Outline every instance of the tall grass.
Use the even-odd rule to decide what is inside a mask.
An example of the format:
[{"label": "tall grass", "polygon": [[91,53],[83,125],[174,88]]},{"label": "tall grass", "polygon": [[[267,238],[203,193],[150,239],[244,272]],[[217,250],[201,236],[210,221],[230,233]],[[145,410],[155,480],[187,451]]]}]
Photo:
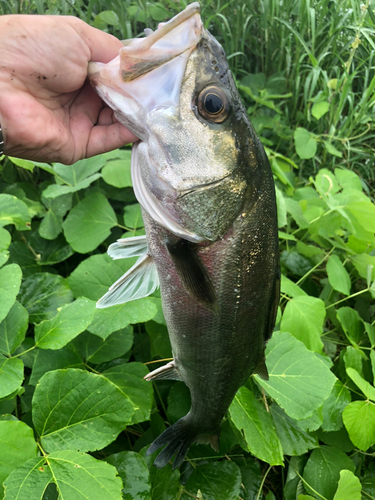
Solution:
[{"label": "tall grass", "polygon": [[[248,75],[264,74],[266,85],[243,93],[252,120],[259,124],[258,131],[265,144],[292,159],[296,157],[292,136],[297,127],[307,128],[320,142],[329,141],[342,155],[342,159],[323,150],[312,159],[304,162],[304,175],[308,175],[323,165],[332,168],[339,162],[358,171],[369,180],[374,180],[374,159],[375,147],[373,118],[375,114],[375,29],[374,0],[364,0],[363,4],[356,0],[201,0],[202,16],[206,26],[224,46],[232,70],[238,82],[249,82]],[[143,0],[0,0],[0,13],[40,13],[74,15],[99,28],[111,32],[122,39],[141,35],[145,26],[155,28],[159,22],[182,10],[189,2],[185,0],[162,0],[158,2],[147,2]],[[324,116],[317,118],[312,113],[313,107],[320,102],[326,102],[330,105]],[[279,87],[267,84],[276,74],[279,79]],[[273,126],[267,128],[265,120],[258,120],[262,116],[273,121]],[[107,14],[112,11],[112,17]]]}]

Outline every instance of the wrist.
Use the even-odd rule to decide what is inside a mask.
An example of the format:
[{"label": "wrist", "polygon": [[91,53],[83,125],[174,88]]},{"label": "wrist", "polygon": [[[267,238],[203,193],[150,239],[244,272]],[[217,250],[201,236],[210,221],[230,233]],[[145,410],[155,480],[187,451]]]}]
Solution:
[{"label": "wrist", "polygon": [[1,127],[1,122],[0,124],[0,156],[2,156],[4,152],[4,142],[3,135]]}]

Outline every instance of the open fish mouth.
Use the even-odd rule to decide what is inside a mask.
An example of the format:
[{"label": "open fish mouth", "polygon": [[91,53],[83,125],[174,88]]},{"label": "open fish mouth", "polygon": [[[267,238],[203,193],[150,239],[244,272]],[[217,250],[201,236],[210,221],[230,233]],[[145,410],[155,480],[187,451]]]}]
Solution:
[{"label": "open fish mouth", "polygon": [[117,57],[107,64],[93,62],[89,63],[88,71],[89,79],[105,102],[111,106],[120,122],[132,129],[131,116],[124,116],[122,110],[126,109],[126,115],[139,114],[141,107],[146,114],[156,108],[178,105],[181,82],[190,53],[201,39],[203,27],[200,16],[200,4],[196,1],[166,23],[159,25],[158,29],[144,38],[128,40]]}]

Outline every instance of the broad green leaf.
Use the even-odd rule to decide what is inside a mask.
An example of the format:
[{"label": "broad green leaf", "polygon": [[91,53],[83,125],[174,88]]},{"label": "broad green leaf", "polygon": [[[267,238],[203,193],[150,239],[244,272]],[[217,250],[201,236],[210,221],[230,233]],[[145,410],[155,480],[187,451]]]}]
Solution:
[{"label": "broad green leaf", "polygon": [[342,417],[342,412],[346,406],[350,403],[351,399],[350,391],[347,388],[340,380],[336,380],[336,381],[328,398],[323,402],[323,418],[322,429],[327,432],[330,431],[337,431],[343,426]]},{"label": "broad green leaf", "polygon": [[0,228],[0,250],[6,250],[9,248],[11,241],[11,236],[9,232],[5,229],[1,227]]},{"label": "broad green leaf", "polygon": [[296,151],[298,155],[301,159],[309,159],[314,157],[316,153],[317,147],[317,142],[313,134],[312,134],[307,130],[303,128],[299,127],[294,132],[294,138]]},{"label": "broad green leaf", "polygon": [[21,360],[17,358],[7,358],[0,354],[0,399],[5,397],[11,394],[17,390],[21,385],[23,381],[24,377],[24,366]]},{"label": "broad green leaf", "polygon": [[21,467],[15,470],[8,478],[5,483],[7,500],[42,500],[44,491],[48,483],[52,481],[56,484],[60,499],[88,500],[121,500],[122,481],[117,475],[116,469],[108,463],[100,461],[89,455],[71,450],[60,450],[48,455],[48,459],[41,457],[29,460]]},{"label": "broad green leaf", "polygon": [[102,11],[97,17],[103,22],[108,25],[119,26],[119,19],[116,13],[115,12],[110,10],[105,10],[107,11]]},{"label": "broad green leaf", "polygon": [[64,233],[67,240],[74,250],[80,253],[86,253],[92,251],[110,235],[111,228],[117,225],[116,215],[113,209],[104,195],[100,193],[93,193],[85,198],[71,210],[63,224]]},{"label": "broad green leaf", "polygon": [[84,331],[92,321],[95,308],[95,303],[87,299],[82,297],[71,303],[65,305],[60,309],[55,317],[50,320],[46,320],[42,322],[35,327],[35,342],[38,347],[44,349],[59,349],[63,347],[80,333]]},{"label": "broad green leaf", "polygon": [[351,281],[349,275],[340,259],[337,255],[331,255],[327,262],[327,270],[328,278],[329,282],[333,289],[338,291],[346,295],[350,295]]},{"label": "broad green leaf", "polygon": [[364,332],[364,326],[359,314],[355,309],[348,307],[342,307],[336,311],[337,317],[347,337],[351,341],[356,345],[360,342]]},{"label": "broad green leaf", "polygon": [[318,120],[328,112],[330,106],[329,102],[323,101],[325,102],[319,102],[314,104],[311,110],[311,115]]},{"label": "broad green leaf", "polygon": [[125,206],[124,211],[124,222],[126,227],[137,229],[135,228],[140,228],[144,227],[144,223],[142,217],[141,206],[137,203],[138,204],[129,205]]},{"label": "broad green leaf", "polygon": [[266,359],[269,375],[269,380],[265,381],[256,376],[256,380],[267,392],[286,412],[290,417],[300,420],[305,419],[312,415],[314,411],[318,409],[329,395],[336,379],[324,362],[320,360],[299,341],[287,332],[275,332],[268,343],[266,349]]},{"label": "broad green leaf", "polygon": [[55,172],[54,171],[50,164],[34,161],[30,161],[18,158],[10,157],[8,157],[11,161],[14,164],[20,167],[30,171],[33,171],[34,167],[36,166],[48,172],[53,174]]},{"label": "broad green leaf", "polygon": [[133,330],[131,325],[112,334],[104,340],[100,337],[92,334],[88,332],[84,332],[77,338],[75,343],[78,347],[83,358],[88,362],[96,364],[102,363],[122,356],[131,349],[133,342]]},{"label": "broad green leaf", "polygon": [[168,417],[171,423],[175,423],[181,418],[185,416],[189,411],[191,407],[191,397],[189,388],[182,382],[176,382],[171,388],[169,392],[167,401],[168,403],[167,411]]},{"label": "broad green leaf", "polygon": [[336,156],[340,158],[344,157],[343,156],[342,152],[337,149],[332,143],[327,141],[323,141],[325,147],[328,152],[329,153],[334,156]]},{"label": "broad green leaf", "polygon": [[274,465],[283,465],[283,456],[281,444],[278,438],[270,415],[266,410],[263,403],[257,400],[253,394],[245,387],[241,387],[237,393],[229,409],[232,421],[239,430],[243,430],[245,438],[249,451],[262,460]]},{"label": "broad green leaf", "polygon": [[27,311],[20,303],[16,301],[5,318],[0,324],[0,354],[10,355],[20,346],[24,339],[28,326],[28,315]]},{"label": "broad green leaf", "polygon": [[106,458],[106,462],[116,467],[118,473],[123,482],[122,497],[125,500],[146,500],[151,498],[151,487],[148,468],[145,462],[140,454],[130,451],[124,451],[111,455]]},{"label": "broad green leaf", "polygon": [[351,470],[340,470],[340,477],[338,487],[333,500],[361,500],[361,493],[362,489],[360,481],[354,474]]},{"label": "broad green leaf", "polygon": [[355,401],[346,406],[343,412],[343,418],[344,424],[348,432],[350,438],[354,445],[360,449],[365,451],[375,443],[375,405],[369,401]]},{"label": "broad green leaf", "polygon": [[346,208],[357,220],[362,227],[366,230],[371,232],[375,232],[375,205],[370,202],[360,201],[349,203]]},{"label": "broad green leaf", "polygon": [[348,368],[350,367],[356,370],[358,373],[363,374],[363,360],[366,359],[361,349],[356,347],[348,346],[344,352],[343,359],[344,359],[345,367]]},{"label": "broad green leaf", "polygon": [[293,298],[296,297],[301,296],[305,296],[307,295],[305,291],[299,287],[299,286],[284,275],[282,273],[281,278],[281,292]]},{"label": "broad green leaf", "polygon": [[127,397],[113,384],[103,376],[76,369],[66,369],[46,373],[41,379],[35,390],[32,402],[33,412],[33,420],[36,430],[40,436],[43,447],[49,452],[65,449],[78,449],[82,451],[92,451],[103,448],[116,439],[117,435],[130,423],[133,412],[133,406]]},{"label": "broad green leaf", "polygon": [[53,318],[56,314],[59,308],[73,300],[73,295],[69,287],[66,279],[58,275],[47,273],[38,273],[30,276],[23,281],[20,291],[19,300],[28,311],[30,317],[29,319],[31,323],[38,323],[44,320]]},{"label": "broad green leaf", "polygon": [[69,285],[75,297],[84,296],[92,300],[97,301],[107,292],[109,287],[131,268],[135,263],[137,258],[122,259],[114,260],[106,254],[94,255],[84,260],[72,273],[68,279]]},{"label": "broad green leaf", "polygon": [[262,480],[262,475],[260,469],[259,462],[252,457],[233,457],[232,460],[240,467],[242,478],[241,490],[240,497],[244,500],[254,500],[258,493]]},{"label": "broad green leaf", "polygon": [[36,349],[36,354],[32,369],[32,373],[29,382],[30,385],[36,385],[44,374],[49,371],[67,368],[84,368],[84,362],[73,340],[63,348],[58,350]]},{"label": "broad green leaf", "polygon": [[102,171],[102,175],[105,182],[110,185],[114,186],[118,188],[122,188],[132,186],[132,182],[130,168],[130,160],[131,154],[130,150],[125,152],[128,153],[128,160],[120,159],[114,160],[107,162]]},{"label": "broad green leaf", "polygon": [[315,431],[321,427],[323,420],[323,405],[316,410],[315,410],[311,416],[305,419],[299,420],[297,420],[298,427],[302,430],[307,432],[311,432]]},{"label": "broad green leaf", "polygon": [[201,465],[196,467],[186,483],[185,488],[190,494],[189,496],[183,493],[182,500],[188,500],[192,495],[196,496],[199,489],[204,500],[238,500],[240,492],[241,482],[241,473],[239,467],[233,462],[225,461],[223,462],[214,462]]},{"label": "broad green leaf", "polygon": [[68,244],[65,239],[63,235],[59,235],[58,237],[51,241],[41,237],[37,232],[34,232],[29,241],[31,246],[38,255],[37,263],[40,265],[53,265],[63,261],[70,257],[74,253],[72,248]]},{"label": "broad green leaf", "polygon": [[3,498],[2,493],[3,487],[1,486],[5,480],[13,470],[23,465],[24,462],[31,458],[36,457],[37,453],[37,445],[35,441],[32,429],[24,423],[17,420],[9,420],[7,421],[0,421],[0,498]]},{"label": "broad green leaf", "polygon": [[305,344],[307,348],[313,351],[321,352],[323,345],[320,337],[323,331],[323,325],[325,317],[325,309],[324,302],[320,299],[309,296],[298,296],[289,301],[286,306],[283,315],[280,326],[281,330],[289,332]]},{"label": "broad green leaf", "polygon": [[162,359],[173,357],[167,328],[165,325],[157,323],[156,321],[150,321],[145,324],[146,331],[150,338],[151,344],[151,358],[159,357]]},{"label": "broad green leaf", "polygon": [[300,228],[308,228],[309,226],[309,222],[304,218],[302,210],[300,204],[296,201],[291,198],[285,198],[285,203],[287,212],[290,214]]},{"label": "broad green leaf", "polygon": [[354,189],[362,192],[362,184],[360,179],[358,175],[354,172],[350,170],[340,168],[336,168],[334,171],[335,176],[339,183],[342,188]]},{"label": "broad green leaf", "polygon": [[135,323],[146,322],[154,318],[158,311],[157,305],[153,299],[149,297],[136,300],[127,303],[114,306],[104,309],[95,309],[94,316],[92,323],[88,326],[88,330],[92,333],[101,337],[104,339],[113,332]]},{"label": "broad green leaf", "polygon": [[319,445],[317,438],[312,436],[299,428],[296,421],[288,416],[279,406],[274,404],[270,406],[270,410],[275,426],[277,435],[281,443],[284,455],[295,456],[304,454],[310,449],[318,447]]},{"label": "broad green leaf", "polygon": [[0,194],[0,228],[9,224],[14,224],[16,227],[16,229],[21,231],[30,229],[31,220],[28,209],[27,205],[22,201],[16,197],[8,194]]},{"label": "broad green leaf", "polygon": [[0,267],[2,267],[9,259],[9,252],[7,251],[0,251]]},{"label": "broad green leaf", "polygon": [[150,457],[152,459],[145,462],[149,464],[150,469],[151,491],[151,500],[176,500],[178,492],[180,489],[180,484],[179,480],[180,476],[180,472],[177,470],[172,471],[170,466],[168,465],[162,469],[158,469],[155,467],[151,467],[151,464],[155,458],[155,454]]},{"label": "broad green leaf", "polygon": [[283,227],[287,224],[287,215],[286,211],[285,200],[283,196],[282,191],[275,186],[276,195],[277,211],[278,228],[282,228]]},{"label": "broad green leaf", "polygon": [[16,264],[10,264],[0,269],[0,321],[2,321],[7,315],[16,300],[16,297],[20,289],[22,274],[21,268]]},{"label": "broad green leaf", "polygon": [[354,369],[350,367],[349,366],[346,370],[347,374],[360,389],[365,395],[368,399],[370,399],[375,402],[375,388],[368,382]]},{"label": "broad green leaf", "polygon": [[103,372],[103,376],[105,377],[118,387],[120,391],[128,397],[134,408],[134,414],[132,417],[132,424],[149,420],[153,401],[153,391],[152,384],[144,380],[144,376],[148,374],[148,369],[141,363],[134,362],[130,363],[126,363],[115,366]]},{"label": "broad green leaf", "polygon": [[56,199],[57,198],[65,195],[74,193],[78,191],[86,188],[95,181],[101,177],[101,174],[95,174],[77,183],[76,185],[72,186],[53,184],[49,186],[44,190],[42,194],[44,198]]},{"label": "broad green leaf", "polygon": [[307,485],[311,486],[311,488],[328,500],[332,500],[336,491],[340,476],[340,470],[345,469],[355,472],[355,466],[348,456],[343,452],[333,447],[325,446],[313,450],[306,464],[303,475],[305,481],[304,486],[308,493],[314,493]]},{"label": "broad green leaf", "polygon": [[375,256],[370,255],[365,253],[354,255],[349,257],[361,277],[367,280],[368,274],[368,266],[372,266],[371,279],[374,280],[375,278]]},{"label": "broad green leaf", "polygon": [[41,197],[44,204],[48,209],[48,210],[39,227],[39,235],[46,239],[51,240],[55,239],[62,230],[63,217],[66,213],[71,208],[72,202],[72,194],[68,194],[55,198],[47,198]]}]

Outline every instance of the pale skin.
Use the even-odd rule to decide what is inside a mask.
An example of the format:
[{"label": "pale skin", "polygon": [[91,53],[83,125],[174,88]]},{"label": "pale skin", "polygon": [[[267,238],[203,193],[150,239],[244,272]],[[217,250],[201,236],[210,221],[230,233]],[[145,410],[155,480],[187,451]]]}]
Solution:
[{"label": "pale skin", "polygon": [[113,36],[91,27],[77,18],[57,16],[28,16],[10,15],[0,17],[0,121],[5,143],[5,154],[31,160],[47,162],[58,162],[70,164],[82,159],[109,151],[138,139],[114,118],[112,110],[105,105],[86,80],[88,61],[108,62],[117,56],[122,43]]}]

